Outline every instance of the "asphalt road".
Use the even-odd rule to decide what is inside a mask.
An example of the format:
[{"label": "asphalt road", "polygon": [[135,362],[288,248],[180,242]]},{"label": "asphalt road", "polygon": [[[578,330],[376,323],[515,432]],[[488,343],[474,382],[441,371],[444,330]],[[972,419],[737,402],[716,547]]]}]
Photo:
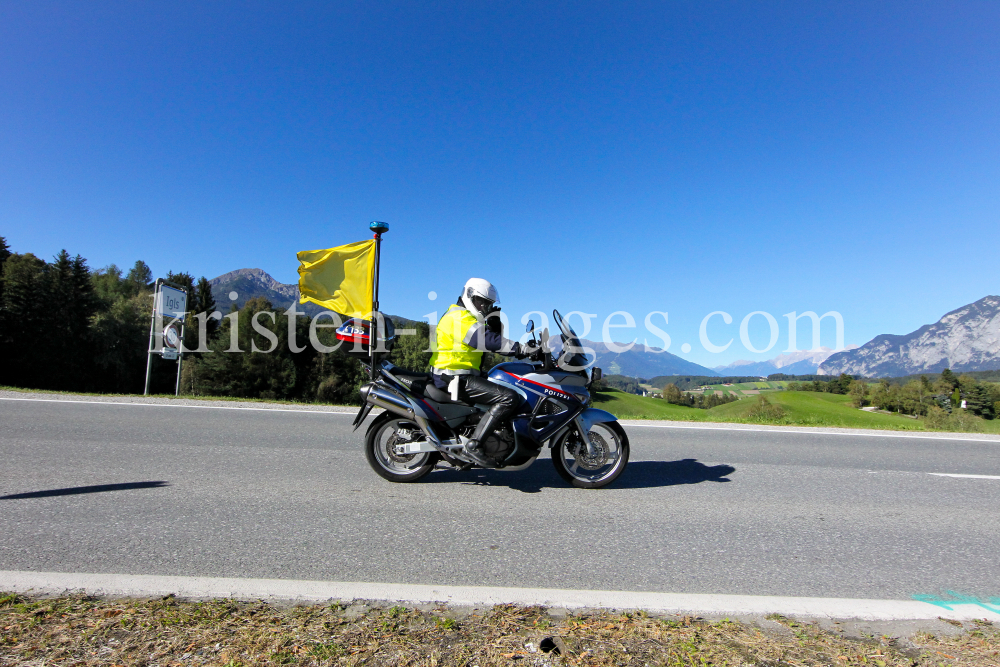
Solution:
[{"label": "asphalt road", "polygon": [[438,471],[416,484],[390,484],[370,471],[348,414],[0,400],[0,570],[149,574],[764,595],[897,599],[952,590],[987,599],[1000,596],[1000,479],[941,477],[930,473],[1000,476],[1000,443],[939,439],[625,426],[632,443],[632,463],[614,486],[596,492],[566,487],[547,459],[521,473]]}]

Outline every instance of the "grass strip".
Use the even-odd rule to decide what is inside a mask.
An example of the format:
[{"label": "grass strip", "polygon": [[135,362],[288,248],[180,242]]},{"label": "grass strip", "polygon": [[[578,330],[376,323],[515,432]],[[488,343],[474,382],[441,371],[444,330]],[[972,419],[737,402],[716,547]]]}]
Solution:
[{"label": "grass strip", "polygon": [[[749,395],[741,400],[704,410],[692,407],[671,404],[661,399],[634,395],[612,389],[595,394],[594,406],[608,411],[623,419],[638,419],[735,423],[909,431],[937,431],[929,427],[925,419],[915,419],[896,414],[873,413],[853,408],[849,396],[814,392],[765,391],[768,402],[781,408],[781,417],[767,418],[753,412],[758,397]],[[1000,419],[980,420],[976,422],[983,433],[1000,434]]]},{"label": "grass strip", "polygon": [[198,602],[173,599],[101,599],[79,595],[47,599],[0,594],[0,665],[136,665],[216,665],[228,667],[259,665],[416,665],[438,666],[547,665],[718,665],[723,666],[866,665],[877,667],[995,666],[1000,663],[1000,632],[985,620],[967,624],[959,635],[940,638],[921,632],[909,640],[884,636],[853,639],[775,614],[767,628],[729,620],[713,621],[688,617],[660,617],[641,613],[596,612],[571,615],[551,613],[544,608],[501,605],[486,609],[457,610],[442,606],[410,607],[357,603],[296,606],[226,600]]}]

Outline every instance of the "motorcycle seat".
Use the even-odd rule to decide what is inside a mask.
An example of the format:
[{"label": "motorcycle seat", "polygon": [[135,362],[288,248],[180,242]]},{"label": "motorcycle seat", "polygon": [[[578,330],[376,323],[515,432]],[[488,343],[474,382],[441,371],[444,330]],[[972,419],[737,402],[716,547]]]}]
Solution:
[{"label": "motorcycle seat", "polygon": [[411,371],[396,367],[391,372],[392,376],[408,389],[415,394],[419,395],[423,392],[423,387],[431,381],[430,374]]},{"label": "motorcycle seat", "polygon": [[406,370],[396,367],[391,372],[393,376],[416,396],[429,399],[439,403],[445,404],[468,405],[461,401],[452,401],[449,392],[437,388],[432,379],[431,374]]},{"label": "motorcycle seat", "polygon": [[417,381],[422,380],[426,381],[430,379],[430,373],[414,371],[412,371],[398,367],[393,367],[391,370],[391,374],[401,380]]},{"label": "motorcycle seat", "polygon": [[446,391],[440,389],[429,380],[427,384],[424,388],[424,396],[439,403],[448,403],[453,404],[466,405],[463,401],[453,401],[449,393]]}]

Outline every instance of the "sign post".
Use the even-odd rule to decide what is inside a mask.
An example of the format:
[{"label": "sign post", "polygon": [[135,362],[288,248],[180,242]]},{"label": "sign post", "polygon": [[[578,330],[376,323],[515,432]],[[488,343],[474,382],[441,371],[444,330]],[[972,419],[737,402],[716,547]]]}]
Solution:
[{"label": "sign post", "polygon": [[179,395],[179,386],[181,373],[184,333],[184,321],[186,316],[187,292],[182,286],[158,278],[156,283],[151,321],[144,395],[149,395],[152,363],[153,355],[159,355],[164,359],[177,361],[177,371],[175,385],[175,395]]},{"label": "sign post", "polygon": [[380,262],[380,248],[382,234],[388,232],[389,226],[386,222],[372,221],[369,227],[374,233],[375,245],[375,269],[373,275],[373,297],[369,344],[369,355],[370,377],[375,379],[375,358],[376,346],[382,344],[379,335],[379,327],[381,315],[379,311],[379,284]]}]

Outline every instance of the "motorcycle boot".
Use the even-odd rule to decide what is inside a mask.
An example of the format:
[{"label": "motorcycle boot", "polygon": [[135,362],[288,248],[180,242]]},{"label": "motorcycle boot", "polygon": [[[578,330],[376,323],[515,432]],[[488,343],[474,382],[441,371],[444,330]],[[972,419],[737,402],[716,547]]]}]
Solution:
[{"label": "motorcycle boot", "polygon": [[482,377],[467,375],[462,377],[459,387],[459,394],[462,401],[470,405],[485,404],[490,406],[489,411],[483,414],[472,437],[465,445],[464,453],[478,464],[485,467],[496,467],[496,462],[491,460],[482,449],[481,441],[517,411],[516,404],[521,399],[513,389],[494,383]]},{"label": "motorcycle boot", "polygon": [[502,406],[493,406],[490,411],[485,413],[482,417],[471,439],[467,441],[464,447],[464,453],[470,458],[480,465],[486,467],[495,467],[496,463],[490,459],[482,449],[481,440],[491,433],[499,424],[500,420],[499,416],[503,411]]}]

